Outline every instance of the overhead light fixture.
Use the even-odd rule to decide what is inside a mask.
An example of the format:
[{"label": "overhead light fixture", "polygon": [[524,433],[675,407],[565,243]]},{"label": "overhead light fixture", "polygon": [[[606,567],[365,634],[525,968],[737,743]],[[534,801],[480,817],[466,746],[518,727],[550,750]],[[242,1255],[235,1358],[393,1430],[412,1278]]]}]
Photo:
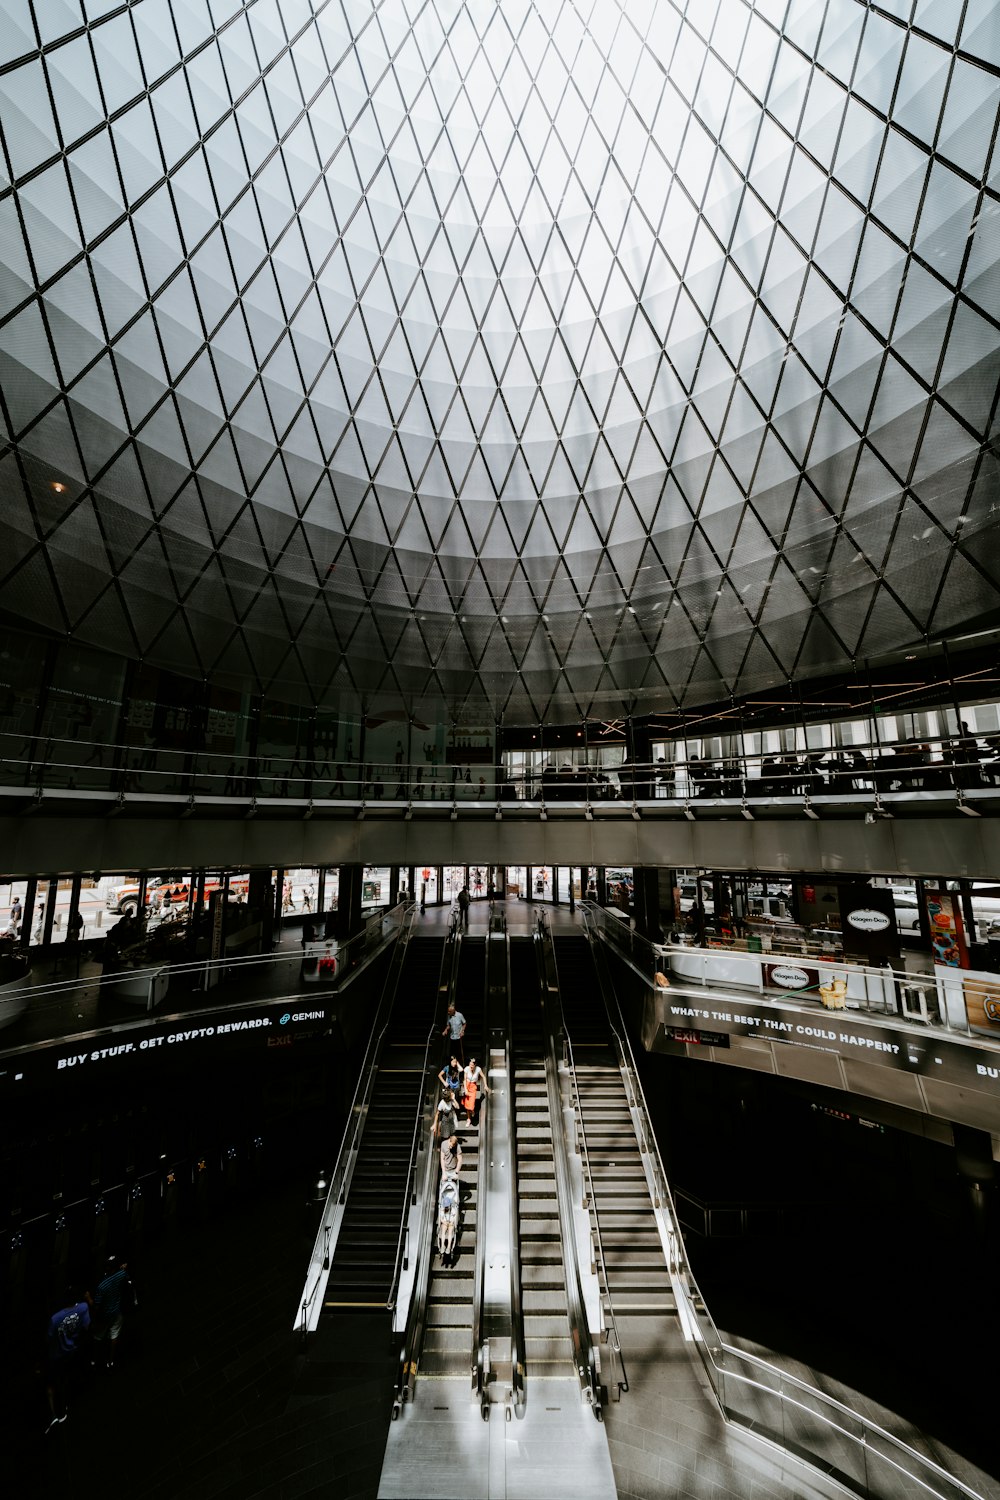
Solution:
[{"label": "overhead light fixture", "polygon": [[982,816],[978,810],[966,803],[963,797],[960,794],[957,799],[957,810],[962,813],[968,816],[977,818]]},{"label": "overhead light fixture", "polygon": [[636,821],[641,821],[641,813],[637,806],[633,804],[631,811],[632,818]]},{"label": "overhead light fixture", "polygon": [[755,818],[745,799],[741,806],[741,812],[744,819],[748,821],[755,821]]},{"label": "overhead light fixture", "polygon": [[539,821],[547,821],[547,813],[544,806],[539,809]]},{"label": "overhead light fixture", "polygon": [[412,818],[412,805],[408,803],[403,816],[403,821],[410,821]]},{"label": "overhead light fixture", "polygon": [[687,802],[684,807],[684,816],[690,821],[695,821],[695,815],[690,806]]},{"label": "overhead light fixture", "polygon": [[60,495],[66,493],[67,486],[60,482],[52,482],[51,487],[53,492]]},{"label": "overhead light fixture", "polygon": [[303,813],[303,820],[309,820],[313,816],[314,808],[313,800],[310,798]]},{"label": "overhead light fixture", "polygon": [[588,804],[585,808],[584,813],[585,819],[588,821],[593,821],[593,812],[592,807]]},{"label": "overhead light fixture", "polygon": [[193,815],[197,807],[196,797],[192,794],[189,798],[184,810],[180,816],[185,819]]},{"label": "overhead light fixture", "polygon": [[457,805],[453,804],[450,816],[451,821],[458,821],[458,814]]},{"label": "overhead light fixture", "polygon": [[497,805],[495,813],[495,821],[502,821],[503,817],[502,811],[499,805]]},{"label": "overhead light fixture", "polygon": [[814,820],[819,820],[819,815],[813,808],[809,799],[806,797],[803,810],[806,816]]},{"label": "overhead light fixture", "polygon": [[253,819],[256,815],[257,809],[257,804],[256,797],[253,797],[250,802],[249,806],[244,816],[245,820]]},{"label": "overhead light fixture", "polygon": [[366,805],[363,801],[359,807],[356,816],[357,821],[362,821],[365,819]]}]

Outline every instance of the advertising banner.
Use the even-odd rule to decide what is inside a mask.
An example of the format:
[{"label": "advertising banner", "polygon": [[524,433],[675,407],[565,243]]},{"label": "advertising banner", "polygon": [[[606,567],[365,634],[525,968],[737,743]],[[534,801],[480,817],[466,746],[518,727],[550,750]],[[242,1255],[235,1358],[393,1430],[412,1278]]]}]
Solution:
[{"label": "advertising banner", "polygon": [[764,964],[764,983],[766,988],[784,991],[818,991],[820,978],[818,969],[797,964],[792,958],[782,961]]},{"label": "advertising banner", "polygon": [[886,958],[898,956],[900,950],[897,924],[891,889],[870,887],[866,884],[851,884],[840,887],[839,893],[841,926],[845,954],[860,957],[870,964],[877,964]]},{"label": "advertising banner", "polygon": [[[702,1046],[713,1032],[832,1052],[850,1060],[861,1059],[890,1069],[919,1074],[996,1096],[1000,1105],[1000,1061],[993,1050],[973,1040],[953,1041],[917,1030],[863,1020],[843,1011],[832,1015],[808,1005],[796,1010],[773,1001],[741,1001],[734,998],[681,996],[674,991],[650,991],[644,1006],[642,1041],[648,1051],[664,1050],[664,1043],[677,1043],[682,1032],[699,1033]],[[986,1019],[983,1028],[1000,1032],[1000,1019],[995,1024],[990,1013],[1000,1017],[1000,978],[995,988],[980,976],[965,983],[977,986],[976,1001]]]},{"label": "advertising banner", "polygon": [[956,968],[970,968],[970,962],[958,894],[945,890],[925,887],[923,894],[932,943],[935,964]]},{"label": "advertising banner", "polygon": [[969,977],[964,980],[963,986],[967,1017],[971,1028],[1000,1035],[1000,977],[993,981],[979,977],[973,978]]},{"label": "advertising banner", "polygon": [[159,1017],[156,1021],[143,1021],[89,1033],[52,1044],[46,1044],[0,1059],[0,1098],[23,1092],[33,1084],[44,1083],[56,1075],[62,1078],[94,1077],[96,1086],[105,1073],[156,1059],[219,1055],[234,1046],[262,1049],[285,1048],[300,1042],[313,1041],[326,1035],[337,1012],[328,1004],[300,997],[284,1001]]}]

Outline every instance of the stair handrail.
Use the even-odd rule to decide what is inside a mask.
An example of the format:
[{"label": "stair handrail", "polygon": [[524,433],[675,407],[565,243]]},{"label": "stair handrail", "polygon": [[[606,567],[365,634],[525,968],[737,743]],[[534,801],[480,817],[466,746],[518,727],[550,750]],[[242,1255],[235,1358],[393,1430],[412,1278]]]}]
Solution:
[{"label": "stair handrail", "polygon": [[594,1186],[584,1114],[581,1102],[571,1037],[568,1029],[553,944],[553,953],[560,1018],[567,1064],[569,1072],[582,1151],[585,1191],[595,1234],[595,1260],[607,1313],[610,1319],[610,1348],[622,1376],[615,1378],[619,1399],[621,1394],[629,1392],[629,1384],[607,1271],[597,1198]]},{"label": "stair handrail", "polygon": [[[426,1149],[420,1185],[417,1190],[420,1206],[416,1232],[417,1260],[404,1335],[399,1356],[391,1420],[397,1420],[403,1404],[413,1396],[425,1329],[430,1272],[435,1246],[435,1229],[437,1150]],[[429,1100],[422,1095],[423,1112],[420,1118],[421,1137],[425,1141],[430,1139],[433,1115]]]},{"label": "stair handrail", "polygon": [[[526,1359],[521,1280],[519,1213],[517,1177],[516,1126],[516,1106],[512,1046],[510,943],[505,914],[502,925],[505,986],[503,1010],[504,1028],[504,1065],[506,1072],[508,1106],[507,1113],[507,1136],[504,1153],[510,1165],[508,1206],[510,1227],[509,1264],[509,1298],[511,1349],[511,1391],[514,1410],[519,1414],[523,1413],[526,1401],[525,1376]],[[486,1383],[489,1374],[488,1341],[483,1338],[480,1330],[476,1374],[477,1381],[481,1381],[480,1402],[484,1416],[488,1416],[489,1398]],[[482,1269],[485,1278],[485,1235]],[[480,1191],[480,1202],[485,1197]]]},{"label": "stair handrail", "polygon": [[[728,1381],[753,1386],[777,1398],[783,1406],[799,1407],[859,1445],[867,1456],[875,1452],[867,1435],[872,1434],[914,1462],[909,1469],[888,1455],[878,1454],[885,1462],[939,1500],[982,1500],[981,1495],[914,1448],[838,1400],[763,1359],[722,1341],[701,1293],[687,1257],[670,1188],[650,1120],[648,1107],[615,987],[607,984],[602,969],[604,949],[594,917],[585,905],[583,913],[585,930],[597,963],[598,975],[610,1027],[619,1049],[623,1075],[627,1072],[637,1111],[642,1116],[646,1153],[656,1169],[660,1186],[675,1226],[671,1238],[680,1288],[687,1297],[693,1338],[725,1419],[753,1430],[764,1431],[758,1416],[748,1417],[736,1409],[725,1392]],[[788,1442],[780,1430],[769,1434],[777,1444],[844,1482],[850,1482],[850,1475],[837,1473],[822,1454]],[[771,1386],[728,1366],[740,1362],[770,1376]],[[862,1437],[837,1424],[840,1417],[849,1418],[863,1429]],[[612,995],[620,1026],[614,1026],[608,992]],[[872,1497],[884,1493],[867,1482],[865,1492]],[[793,1397],[795,1390],[812,1401],[811,1407]],[[884,1492],[886,1496],[899,1494],[897,1486]]]},{"label": "stair handrail", "polygon": [[545,1068],[549,1110],[553,1125],[553,1161],[567,1297],[567,1307],[575,1363],[583,1394],[599,1421],[603,1420],[599,1359],[590,1331],[580,1273],[580,1249],[578,1245],[572,1205],[573,1201],[558,1072],[558,1058],[549,1002],[552,988],[549,970],[552,949],[545,943],[548,936],[545,912],[538,912],[534,940],[544,1022]]},{"label": "stair handrail", "polygon": [[[477,1226],[473,1281],[473,1296],[470,1357],[472,1390],[484,1417],[488,1418],[489,1396],[489,1342],[483,1331],[483,1296],[485,1283],[487,1194],[485,1188],[488,1165],[495,1157],[492,1143],[495,1134],[493,1113],[484,1097],[480,1107],[477,1189]],[[491,1050],[488,1036],[492,1013],[490,992],[492,911],[488,926],[483,971],[483,1040],[481,1065],[488,1073]]]},{"label": "stair handrail", "polygon": [[[672,1280],[679,1285],[682,1296],[686,1295],[691,1315],[698,1325],[695,1341],[718,1396],[718,1377],[713,1351],[721,1351],[722,1341],[698,1287],[687,1255],[671,1190],[651,1121],[650,1113],[615,988],[606,981],[605,956],[594,915],[585,903],[583,909],[584,929],[594,957],[599,985],[634,1120],[641,1128],[640,1149],[651,1168],[655,1186],[654,1207],[664,1213],[668,1226],[669,1253],[668,1267]],[[678,1298],[678,1313],[684,1318]]]},{"label": "stair handrail", "polygon": [[424,1150],[426,1139],[425,1118],[428,1092],[434,1104],[436,1072],[431,1080],[432,1067],[431,1050],[440,1033],[442,996],[450,997],[453,992],[457,951],[454,926],[447,933],[439,970],[433,1019],[425,1044],[421,1071],[424,1079],[414,1114],[414,1121],[393,1274],[386,1303],[387,1312],[394,1313],[400,1281],[407,1257],[407,1233],[411,1208],[417,1201],[415,1185],[420,1151]]},{"label": "stair handrail", "polygon": [[304,1337],[315,1330],[319,1315],[319,1291],[327,1282],[342,1216],[337,1210],[345,1202],[365,1127],[380,1056],[393,1011],[400,977],[412,930],[413,908],[408,906],[402,914],[392,957],[362,1062],[348,1116],[349,1127],[344,1130],[310,1259],[305,1288],[296,1323]]}]

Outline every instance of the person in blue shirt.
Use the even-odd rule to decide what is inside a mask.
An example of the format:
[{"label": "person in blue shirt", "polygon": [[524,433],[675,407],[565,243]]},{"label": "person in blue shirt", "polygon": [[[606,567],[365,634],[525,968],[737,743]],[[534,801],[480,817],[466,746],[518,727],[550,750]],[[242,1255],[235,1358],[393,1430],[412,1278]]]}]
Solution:
[{"label": "person in blue shirt", "polygon": [[78,1368],[87,1334],[91,1324],[89,1301],[80,1297],[76,1289],[70,1288],[66,1293],[63,1306],[50,1318],[47,1331],[46,1387],[51,1417],[45,1431],[50,1431],[55,1425],[65,1422],[67,1415],[66,1391]]}]

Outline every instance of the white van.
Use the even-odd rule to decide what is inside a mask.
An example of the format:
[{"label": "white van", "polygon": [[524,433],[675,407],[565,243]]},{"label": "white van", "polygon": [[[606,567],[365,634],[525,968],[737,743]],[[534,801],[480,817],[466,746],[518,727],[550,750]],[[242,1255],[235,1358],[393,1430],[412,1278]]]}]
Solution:
[{"label": "white van", "polygon": [[918,932],[920,924],[919,911],[919,904],[915,891],[901,888],[893,888],[893,903],[897,926],[900,932]]}]

